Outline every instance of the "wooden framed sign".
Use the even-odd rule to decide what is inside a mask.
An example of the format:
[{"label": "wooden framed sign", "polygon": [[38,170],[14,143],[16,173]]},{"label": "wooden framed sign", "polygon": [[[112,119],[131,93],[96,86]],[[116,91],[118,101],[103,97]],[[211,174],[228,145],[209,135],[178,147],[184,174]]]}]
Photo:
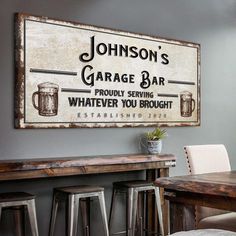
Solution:
[{"label": "wooden framed sign", "polygon": [[122,127],[145,126],[195,126],[200,124],[200,45],[192,43],[166,39],[86,25],[21,14],[16,14],[16,83],[15,122],[17,128],[59,128],[82,127]]}]

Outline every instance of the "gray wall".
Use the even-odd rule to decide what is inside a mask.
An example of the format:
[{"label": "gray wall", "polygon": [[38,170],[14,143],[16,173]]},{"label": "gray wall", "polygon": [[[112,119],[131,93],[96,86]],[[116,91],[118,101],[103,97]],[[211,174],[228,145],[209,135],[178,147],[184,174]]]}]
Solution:
[{"label": "gray wall", "polygon": [[[169,137],[164,141],[164,153],[174,153],[177,157],[177,167],[171,170],[171,175],[178,175],[187,173],[182,147],[187,144],[224,143],[230,155],[232,167],[235,168],[236,164],[235,134],[236,124],[235,120],[236,110],[234,103],[236,99],[236,63],[236,2],[232,0],[151,0],[144,1],[140,0],[50,0],[35,1],[31,0],[2,0],[0,10],[0,104],[1,111],[0,122],[0,159],[30,158],[104,154],[133,153],[139,153],[138,136],[149,129],[142,128],[70,129],[26,130],[15,130],[13,126],[14,84],[13,13],[22,12],[78,22],[157,36],[196,42],[201,44],[201,127],[184,127],[168,128]],[[50,207],[50,197],[52,187],[68,184],[83,183],[99,183],[107,188],[106,197],[108,205],[110,201],[111,182],[120,179],[142,178],[142,174],[136,173],[108,175],[88,176],[73,178],[63,178],[38,181],[14,182],[0,185],[1,191],[16,190],[23,190],[30,191],[38,195],[37,203],[40,232],[43,236],[47,235]],[[1,226],[5,223],[3,231],[0,231],[0,235],[10,235],[5,228],[9,229],[11,221],[7,215]],[[98,225],[94,225],[98,230],[95,235],[102,235]],[[62,230],[56,234],[64,235]]]}]

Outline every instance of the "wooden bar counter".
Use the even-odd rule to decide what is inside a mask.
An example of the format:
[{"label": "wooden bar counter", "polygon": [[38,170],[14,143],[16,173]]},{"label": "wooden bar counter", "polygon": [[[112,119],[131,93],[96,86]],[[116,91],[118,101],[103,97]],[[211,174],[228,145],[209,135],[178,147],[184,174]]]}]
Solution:
[{"label": "wooden bar counter", "polygon": [[[154,155],[140,154],[120,154],[118,155],[85,156],[77,157],[49,158],[33,159],[2,160],[0,162],[0,181],[8,181],[33,179],[69,176],[93,174],[97,174],[121,172],[137,171],[142,170],[146,171],[146,179],[153,182],[156,178],[169,176],[169,168],[176,166],[176,157],[171,154]],[[147,199],[147,213],[148,215],[146,223],[146,228],[151,231],[157,231],[156,219],[157,215],[155,211],[155,202],[152,194],[148,194]],[[167,227],[168,215],[164,215],[165,232],[167,232]],[[162,198],[163,209],[167,209],[167,206],[164,202],[164,198]],[[167,210],[163,211],[167,213]]]},{"label": "wooden bar counter", "polygon": [[27,179],[38,178],[55,177],[90,174],[110,173],[141,170],[164,169],[175,166],[176,159],[174,155],[170,154],[159,155],[129,154],[126,155],[113,155],[91,156],[72,157],[54,158],[28,159],[0,160],[0,181],[12,180]]}]

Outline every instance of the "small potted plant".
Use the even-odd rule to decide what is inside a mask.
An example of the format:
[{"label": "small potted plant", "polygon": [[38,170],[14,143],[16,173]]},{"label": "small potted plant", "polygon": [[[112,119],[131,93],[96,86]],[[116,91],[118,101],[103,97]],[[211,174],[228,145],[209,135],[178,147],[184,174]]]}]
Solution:
[{"label": "small potted plant", "polygon": [[162,129],[158,127],[153,130],[154,131],[148,132],[146,132],[145,135],[147,142],[147,149],[148,153],[153,154],[159,154],[161,153],[162,145],[162,139],[166,137],[167,135],[167,131],[164,129]]}]

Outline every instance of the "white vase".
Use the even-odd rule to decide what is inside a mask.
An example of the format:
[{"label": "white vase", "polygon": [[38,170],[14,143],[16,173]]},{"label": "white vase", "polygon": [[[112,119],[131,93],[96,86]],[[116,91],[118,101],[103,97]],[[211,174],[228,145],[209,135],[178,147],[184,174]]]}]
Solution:
[{"label": "white vase", "polygon": [[162,140],[158,140],[156,141],[147,141],[147,149],[149,154],[160,154],[162,149]]}]

